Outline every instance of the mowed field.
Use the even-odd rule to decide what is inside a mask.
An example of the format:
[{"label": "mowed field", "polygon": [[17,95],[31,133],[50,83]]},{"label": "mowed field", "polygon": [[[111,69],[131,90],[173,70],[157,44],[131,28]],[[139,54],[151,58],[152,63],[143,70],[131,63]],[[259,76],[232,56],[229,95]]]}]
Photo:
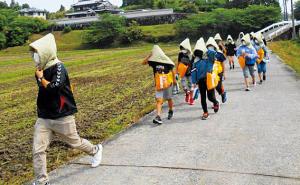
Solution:
[{"label": "mowed field", "polygon": [[[60,33],[55,33],[57,40],[59,50],[58,54],[59,58],[66,66],[75,89],[74,93],[79,111],[76,115],[77,127],[81,136],[98,143],[108,138],[124,129],[134,123],[145,114],[151,112],[154,108],[154,98],[153,77],[152,70],[147,66],[141,65],[143,58],[147,56],[152,48],[152,44],[138,44],[133,47],[109,49],[75,50],[76,48],[80,49],[80,41],[79,32],[72,32],[64,36]],[[1,184],[21,184],[33,178],[32,161],[32,143],[33,129],[36,119],[36,105],[37,87],[34,76],[34,64],[28,52],[28,46],[12,48],[0,52],[0,168]],[[83,154],[70,148],[55,137],[48,151],[48,169],[49,171]],[[178,51],[177,44],[162,44],[161,47],[175,61]],[[36,39],[42,35],[35,35],[31,40]]]}]

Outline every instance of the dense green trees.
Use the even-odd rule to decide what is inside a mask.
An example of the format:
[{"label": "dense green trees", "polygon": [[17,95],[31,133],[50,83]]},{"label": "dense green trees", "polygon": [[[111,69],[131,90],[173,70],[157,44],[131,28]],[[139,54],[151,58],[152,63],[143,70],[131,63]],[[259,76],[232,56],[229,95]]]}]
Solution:
[{"label": "dense green trees", "polygon": [[21,17],[19,16],[17,11],[13,9],[9,9],[7,8],[5,9],[0,9],[0,32],[1,30],[0,37],[0,49],[7,47],[22,45],[27,41],[30,34],[34,33],[38,33],[45,30],[49,28],[50,24],[46,21],[41,19],[28,17]]},{"label": "dense green trees", "polygon": [[243,9],[224,9],[222,8],[213,10],[212,12],[203,13],[191,16],[188,18],[177,22],[176,26],[177,34],[181,37],[187,37],[198,38],[202,36],[207,37],[211,36],[219,32],[223,35],[227,35],[230,34],[236,37],[240,31],[246,32],[257,31],[275,22],[279,21],[281,16],[281,12],[279,7],[269,6],[265,6],[253,5]]},{"label": "dense green trees", "polygon": [[113,44],[117,41],[126,44],[132,43],[133,41],[140,40],[143,35],[141,29],[139,28],[137,23],[135,22],[130,23],[129,26],[126,26],[126,22],[124,17],[119,16],[110,14],[103,14],[99,20],[85,33],[84,37],[85,43],[91,44],[98,47],[107,47]]}]

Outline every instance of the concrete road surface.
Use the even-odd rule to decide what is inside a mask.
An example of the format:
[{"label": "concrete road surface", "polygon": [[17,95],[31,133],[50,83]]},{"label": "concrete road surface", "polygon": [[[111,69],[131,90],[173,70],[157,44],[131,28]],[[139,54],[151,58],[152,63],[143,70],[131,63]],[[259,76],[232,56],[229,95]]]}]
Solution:
[{"label": "concrete road surface", "polygon": [[[82,158],[51,173],[51,183],[57,185],[293,185],[300,184],[300,84],[294,73],[278,60],[276,56],[272,55],[271,62],[268,66],[268,77],[266,83],[252,87],[252,92],[245,92],[242,73],[240,68],[233,71],[227,71],[227,79],[225,83],[228,94],[228,102],[222,105],[219,114],[213,114],[210,108],[211,118],[205,121],[201,121],[202,109],[198,99],[196,106],[189,106],[183,102],[183,94],[176,98],[175,118],[171,121],[167,121],[161,126],[152,125],[153,114],[148,115],[138,124],[104,145],[103,165],[95,169],[89,168],[89,157]],[[164,119],[168,110],[165,110]]]}]

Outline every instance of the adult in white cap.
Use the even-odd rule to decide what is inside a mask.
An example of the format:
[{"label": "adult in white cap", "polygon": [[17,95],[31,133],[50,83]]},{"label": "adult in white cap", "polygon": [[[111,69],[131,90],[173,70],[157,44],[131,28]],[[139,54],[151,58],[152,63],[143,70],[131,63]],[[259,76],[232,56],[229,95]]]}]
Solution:
[{"label": "adult in white cap", "polygon": [[255,76],[255,71],[254,67],[257,59],[258,57],[256,50],[254,48],[251,43],[250,36],[251,35],[247,34],[241,39],[242,45],[238,48],[237,52],[237,56],[238,58],[241,57],[244,59],[245,63],[245,65],[243,69],[244,80],[245,80],[246,91],[250,91],[249,82],[248,83],[249,73],[251,76],[253,85],[256,85]]},{"label": "adult in white cap", "polygon": [[192,51],[190,41],[187,37],[180,45],[180,51],[178,56],[178,60],[177,71],[181,78],[181,81],[182,87],[185,93],[185,101],[191,105],[194,105],[193,96],[192,79],[191,75],[192,61]]},{"label": "adult in white cap", "polygon": [[259,32],[254,35],[254,47],[256,50],[258,54],[258,58],[256,62],[258,71],[259,80],[259,84],[261,84],[266,80],[267,64],[266,66],[269,57],[268,55],[268,51],[264,43],[263,37],[261,33]]},{"label": "adult in white cap", "polygon": [[210,72],[209,69],[209,62],[207,58],[207,50],[206,45],[203,38],[200,38],[197,42],[194,49],[194,61],[192,71],[192,78],[193,84],[197,84],[200,92],[201,99],[201,103],[203,111],[202,119],[205,120],[209,118],[209,115],[207,106],[206,95],[210,101],[214,104],[218,104],[218,101],[216,100],[215,93],[214,89],[208,90],[207,85],[207,73]]},{"label": "adult in white cap", "polygon": [[92,156],[93,154],[92,167],[96,167],[100,165],[102,157],[102,144],[95,145],[91,144],[88,140],[80,138],[76,129],[74,114],[77,112],[77,108],[71,87],[69,77],[66,69],[64,65],[57,57],[57,49],[54,36],[50,33],[44,37],[30,44],[30,51],[32,52],[32,56],[35,63],[36,70],[35,74],[38,86],[37,110],[38,118],[35,125],[33,143],[33,163],[35,178],[34,184],[49,184],[49,178],[47,172],[46,150],[51,141],[52,136],[55,134],[72,147],[80,150]]},{"label": "adult in white cap", "polygon": [[162,113],[162,106],[165,99],[166,101],[167,99],[169,108],[168,117],[169,120],[172,119],[174,113],[173,110],[173,102],[172,95],[173,85],[177,83],[176,81],[174,68],[175,64],[174,63],[163,51],[158,45],[154,45],[154,46],[151,53],[143,62],[144,65],[149,64],[153,69],[154,78],[155,82],[156,90],[155,89],[156,106],[157,114],[153,121],[154,124],[162,124],[163,122],[161,117]]},{"label": "adult in white cap", "polygon": [[226,49],[229,62],[230,68],[230,70],[235,68],[234,59],[234,57],[236,53],[236,45],[232,37],[230,36],[232,35],[228,35],[226,44],[225,45]]}]

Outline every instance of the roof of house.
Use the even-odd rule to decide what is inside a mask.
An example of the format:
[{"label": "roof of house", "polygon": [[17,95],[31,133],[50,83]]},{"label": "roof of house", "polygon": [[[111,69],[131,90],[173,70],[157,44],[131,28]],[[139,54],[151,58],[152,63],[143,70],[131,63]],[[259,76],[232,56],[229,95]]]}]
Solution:
[{"label": "roof of house", "polygon": [[48,11],[44,10],[43,10],[35,8],[26,8],[22,9],[18,12],[23,13],[35,13],[33,12],[40,13],[45,13]]},{"label": "roof of house", "polygon": [[92,4],[107,3],[108,3],[112,4],[108,1],[104,0],[82,0],[84,1],[80,1],[72,5],[72,7],[77,6],[82,6]]}]

